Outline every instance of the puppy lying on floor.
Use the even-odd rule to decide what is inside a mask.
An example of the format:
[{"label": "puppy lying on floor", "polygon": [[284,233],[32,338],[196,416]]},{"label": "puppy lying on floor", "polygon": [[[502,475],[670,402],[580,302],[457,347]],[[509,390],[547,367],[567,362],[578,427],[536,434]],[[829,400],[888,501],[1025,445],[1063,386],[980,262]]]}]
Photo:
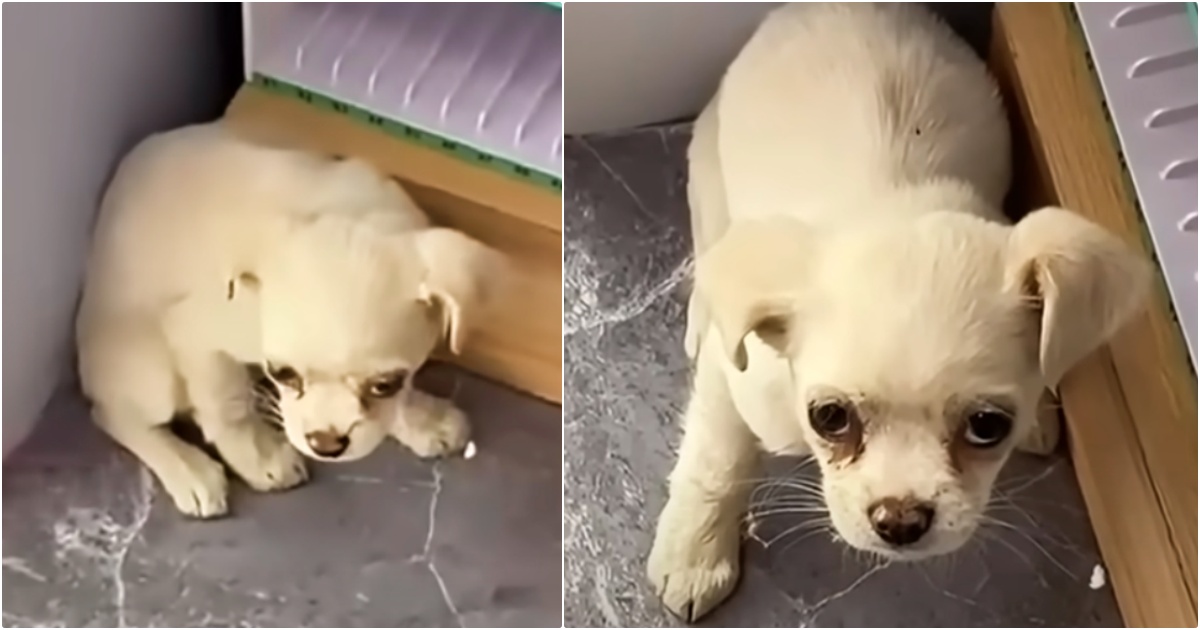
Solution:
[{"label": "puppy lying on floor", "polygon": [[[307,479],[304,455],[321,460],[347,461],[365,457],[390,433],[420,456],[440,456],[462,449],[470,431],[461,412],[448,403],[411,389],[411,378],[445,335],[452,352],[460,351],[474,322],[482,316],[504,263],[498,253],[453,230],[434,227],[399,185],[357,160],[339,161],[308,153],[258,146],[239,139],[218,123],[181,129],[148,138],[123,160],[103,200],[77,322],[80,374],[96,423],[150,468],[183,514],[210,518],[226,512],[227,479],[221,464],[171,433],[166,426],[175,414],[187,412],[228,466],[252,488],[263,491],[289,488]],[[285,431],[268,426],[258,414],[247,364],[262,366],[280,392],[277,411]]]},{"label": "puppy lying on floor", "polygon": [[796,4],[772,12],[729,69],[716,96],[696,122],[691,148],[689,193],[697,257],[695,292],[689,310],[688,344],[696,369],[680,452],[648,564],[649,579],[670,611],[696,621],[730,594],[739,575],[739,533],[760,454],[811,454],[820,465],[822,497],[837,536],[851,546],[889,559],[910,561],[955,551],[976,532],[997,474],[1015,446],[1034,435],[1038,397],[1135,314],[1148,288],[1148,267],[1116,238],[1070,211],[1044,207],[1011,226],[1000,211],[1010,180],[1010,139],[1003,105],[983,63],[950,30],[918,5]]}]

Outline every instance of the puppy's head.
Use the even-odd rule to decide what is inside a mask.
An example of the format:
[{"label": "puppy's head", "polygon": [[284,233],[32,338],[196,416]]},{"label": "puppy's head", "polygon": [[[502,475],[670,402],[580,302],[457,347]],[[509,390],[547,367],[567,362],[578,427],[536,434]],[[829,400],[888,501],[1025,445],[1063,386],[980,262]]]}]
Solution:
[{"label": "puppy's head", "polygon": [[288,439],[301,452],[316,459],[346,461],[365,457],[385,438],[394,422],[403,422],[404,401],[412,385],[412,376],[443,339],[453,353],[460,353],[474,324],[481,318],[503,272],[504,262],[498,253],[453,230],[436,228],[408,231],[390,230],[347,217],[319,216],[306,219],[286,229],[277,247],[265,255],[257,283],[265,371],[280,389],[279,410]]},{"label": "puppy's head", "polygon": [[939,213],[856,228],[820,229],[782,218],[736,225],[697,264],[696,285],[717,326],[724,352],[737,369],[753,371],[765,352],[783,355],[791,368],[796,416],[822,471],[824,496],[837,534],[851,546],[906,561],[954,551],[968,540],[981,521],[996,476],[1015,445],[1033,428],[1038,397],[1074,364],[1113,334],[1137,309],[1148,284],[1146,266],[1111,235],[1069,211],[1048,207],[1009,227],[959,213]]}]

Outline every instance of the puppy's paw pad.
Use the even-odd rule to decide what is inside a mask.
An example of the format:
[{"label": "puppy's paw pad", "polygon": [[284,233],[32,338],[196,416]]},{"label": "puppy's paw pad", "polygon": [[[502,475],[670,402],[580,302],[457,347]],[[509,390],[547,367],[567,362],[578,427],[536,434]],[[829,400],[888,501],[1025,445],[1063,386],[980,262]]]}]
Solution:
[{"label": "puppy's paw pad", "polygon": [[1060,411],[1061,406],[1055,394],[1046,389],[1039,400],[1035,426],[1030,431],[1016,446],[1017,450],[1033,455],[1046,456],[1053,454],[1058,449],[1063,429]]},{"label": "puppy's paw pad", "polygon": [[301,454],[285,441],[281,441],[262,450],[258,463],[242,478],[254,489],[260,491],[280,491],[296,487],[308,481],[309,473],[307,462]]},{"label": "puppy's paw pad", "polygon": [[470,440],[471,432],[465,413],[452,405],[447,405],[439,418],[418,429],[410,429],[400,437],[400,441],[421,458],[432,458],[449,456],[463,452]]},{"label": "puppy's paw pad", "polygon": [[289,444],[282,434],[264,425],[250,429],[242,442],[235,445],[226,445],[222,453],[236,473],[253,489],[264,492],[290,489],[307,481],[309,477],[307,463],[303,456]]},{"label": "puppy's paw pad", "polygon": [[1048,456],[1056,453],[1061,437],[1061,426],[1056,419],[1051,420],[1039,419],[1039,424],[1016,445],[1017,450],[1029,454],[1040,456]]},{"label": "puppy's paw pad", "polygon": [[169,474],[160,475],[160,480],[165,490],[181,513],[188,516],[204,519],[220,517],[228,513],[228,480],[224,469],[220,464],[199,453],[197,457],[191,458]]},{"label": "puppy's paw pad", "polygon": [[290,489],[307,482],[309,478],[309,473],[306,461],[302,455],[288,444],[284,444],[276,450],[273,454],[266,457],[260,471],[260,477],[253,482],[246,480],[254,489],[262,491],[276,491]]},{"label": "puppy's paw pad", "polygon": [[739,568],[736,559],[720,559],[710,566],[691,566],[652,562],[649,577],[657,595],[672,614],[689,623],[694,623],[726,599],[732,592],[738,580]]}]

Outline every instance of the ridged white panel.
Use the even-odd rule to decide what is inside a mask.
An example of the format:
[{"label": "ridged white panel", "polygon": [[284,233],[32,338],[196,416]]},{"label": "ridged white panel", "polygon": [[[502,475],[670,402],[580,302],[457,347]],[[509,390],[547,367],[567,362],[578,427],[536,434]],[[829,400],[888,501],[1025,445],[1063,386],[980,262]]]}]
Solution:
[{"label": "ridged white panel", "polygon": [[250,45],[250,71],[285,81],[560,178],[562,171],[562,87],[561,10],[541,3],[328,3],[250,4],[255,23],[247,29],[256,40]]},{"label": "ridged white panel", "polygon": [[1126,162],[1136,188],[1138,200],[1193,361],[1197,366],[1197,283],[1198,279],[1197,192],[1198,125],[1197,120],[1197,42],[1184,3],[1086,3],[1075,3]]}]

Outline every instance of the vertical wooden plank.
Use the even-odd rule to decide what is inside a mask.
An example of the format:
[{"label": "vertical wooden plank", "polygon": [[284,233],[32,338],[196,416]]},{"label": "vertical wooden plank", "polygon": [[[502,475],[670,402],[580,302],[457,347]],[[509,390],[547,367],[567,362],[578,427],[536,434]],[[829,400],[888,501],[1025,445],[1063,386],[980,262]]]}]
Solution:
[{"label": "vertical wooden plank", "polygon": [[[1166,627],[1196,625],[1197,515],[1197,433],[1196,382],[1163,285],[1159,284],[1145,313],[1118,335],[1107,348],[1087,360],[1067,378],[1060,388],[1078,476],[1125,620],[1129,626]],[[1018,178],[1025,201],[1056,202],[1094,220],[1150,256],[1132,192],[1070,6],[1060,3],[997,3],[991,60],[1009,98],[1017,129],[1024,137],[1018,139]]]}]

